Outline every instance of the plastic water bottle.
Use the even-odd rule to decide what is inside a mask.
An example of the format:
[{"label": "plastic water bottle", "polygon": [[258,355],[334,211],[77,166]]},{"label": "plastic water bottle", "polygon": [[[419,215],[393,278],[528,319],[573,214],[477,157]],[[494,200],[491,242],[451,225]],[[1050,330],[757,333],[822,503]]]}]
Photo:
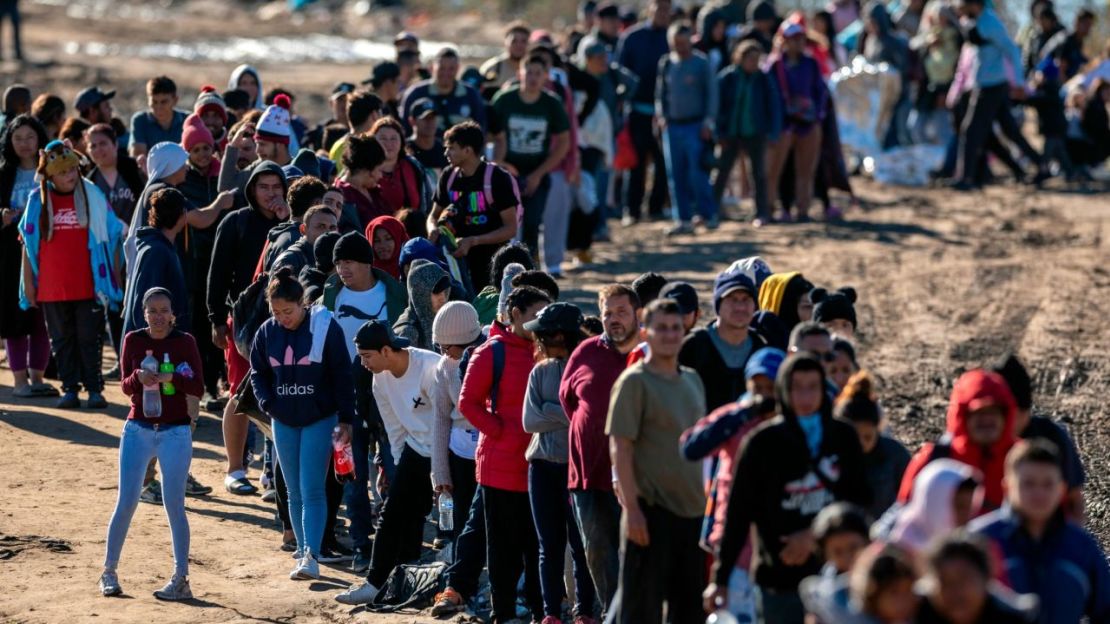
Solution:
[{"label": "plastic water bottle", "polygon": [[[171,361],[168,353],[165,353],[159,372],[163,374],[172,374],[175,372],[175,368]],[[172,382],[164,382],[162,385],[162,393],[166,396],[172,396],[176,394],[176,389]]]},{"label": "plastic water bottle", "polygon": [[356,475],[353,459],[353,453],[349,443],[341,443],[339,440],[340,427],[336,426],[333,431],[333,451],[335,477],[338,482],[343,483],[354,480]]},{"label": "plastic water bottle", "polygon": [[706,624],[738,624],[738,620],[729,612],[725,609],[719,607],[717,610],[709,615],[706,620]]},{"label": "plastic water bottle", "polygon": [[438,500],[439,525],[441,530],[450,532],[454,530],[454,522],[453,513],[454,507],[453,498],[450,492],[444,491],[439,494]]},{"label": "plastic water bottle", "polygon": [[[144,384],[143,393],[143,413],[146,418],[159,418],[162,414],[161,395],[159,391],[159,385],[157,381],[152,384]],[[147,349],[146,356],[142,361],[140,365],[143,370],[155,376],[159,375],[159,364],[152,351]]]}]

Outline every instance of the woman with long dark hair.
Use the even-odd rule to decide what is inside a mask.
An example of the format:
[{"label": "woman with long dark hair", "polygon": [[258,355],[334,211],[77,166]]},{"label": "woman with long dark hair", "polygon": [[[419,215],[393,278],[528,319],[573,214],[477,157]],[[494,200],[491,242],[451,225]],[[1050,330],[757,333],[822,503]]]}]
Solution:
[{"label": "woman with long dark hair", "polygon": [[58,391],[44,381],[43,374],[50,358],[50,342],[41,308],[22,309],[19,304],[22,249],[17,225],[30,195],[37,187],[35,177],[39,151],[47,144],[46,131],[32,115],[23,114],[12,119],[0,137],[0,212],[2,218],[0,225],[0,336],[4,339],[8,361],[14,377],[13,396],[21,398],[58,396]]},{"label": "woman with long dark hair", "polygon": [[535,319],[525,324],[524,328],[535,334],[540,360],[532,370],[529,377],[523,413],[523,429],[533,436],[525,454],[529,462],[528,490],[539,546],[540,581],[546,621],[550,618],[559,618],[565,591],[563,575],[565,550],[569,541],[573,559],[576,593],[576,603],[572,612],[576,618],[594,618],[595,589],[588,568],[584,546],[571,508],[568,489],[568,435],[570,424],[559,400],[559,386],[569,356],[585,337],[582,332],[583,316],[579,308],[569,303],[553,303],[542,309]]}]

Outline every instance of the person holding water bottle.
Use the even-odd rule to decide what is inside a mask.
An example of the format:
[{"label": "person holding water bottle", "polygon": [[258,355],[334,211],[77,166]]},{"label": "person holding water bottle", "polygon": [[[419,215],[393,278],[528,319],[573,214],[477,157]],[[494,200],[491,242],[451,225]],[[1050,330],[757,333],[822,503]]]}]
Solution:
[{"label": "person holding water bottle", "polygon": [[131,408],[120,439],[120,472],[117,502],[109,525],[104,568],[99,584],[102,595],[115,596],[123,593],[116,572],[126,535],[138,502],[148,462],[157,456],[163,474],[163,503],[171,530],[175,567],[173,576],[167,585],[153,594],[160,600],[187,600],[192,598],[188,577],[189,529],[184,503],[186,483],[192,454],[192,431],[187,396],[200,397],[204,392],[200,357],[196,342],[192,336],[175,328],[172,297],[168,290],[157,287],[147,290],[142,299],[142,307],[147,326],[129,333],[124,337],[121,354],[122,392],[131,399]]},{"label": "person holding water bottle", "polygon": [[342,604],[367,604],[373,601],[396,565],[420,559],[425,516],[431,511],[432,494],[431,474],[432,434],[436,388],[435,372],[441,356],[431,351],[412,347],[408,339],[397,336],[388,324],[373,320],[365,323],[358,331],[355,342],[362,365],[373,374],[373,394],[387,433],[396,469],[382,513],[365,582],[337,595],[335,599]]},{"label": "person holding water bottle", "polygon": [[325,484],[335,442],[340,446],[348,444],[355,411],[355,399],[351,366],[342,329],[323,306],[305,307],[303,288],[289,267],[279,270],[269,281],[266,292],[272,315],[258,330],[251,351],[250,381],[261,410],[272,418],[275,445],[287,488],[289,513],[298,548],[294,556],[298,562],[289,577],[294,580],[319,579],[318,555],[328,519]]}]

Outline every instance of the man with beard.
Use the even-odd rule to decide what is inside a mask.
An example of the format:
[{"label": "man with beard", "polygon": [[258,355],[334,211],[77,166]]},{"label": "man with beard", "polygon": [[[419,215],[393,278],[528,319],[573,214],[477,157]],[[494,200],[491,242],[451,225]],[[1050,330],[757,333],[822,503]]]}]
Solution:
[{"label": "man with beard", "polygon": [[624,284],[613,284],[603,288],[599,294],[599,306],[605,331],[602,335],[585,340],[568,359],[560,389],[560,401],[570,421],[568,440],[569,456],[568,487],[571,492],[574,511],[586,551],[588,564],[603,610],[608,610],[617,587],[619,566],[619,529],[621,509],[613,490],[608,437],[605,432],[611,391],[619,375],[623,372],[627,355],[639,341],[637,314],[641,304],[634,290]]}]

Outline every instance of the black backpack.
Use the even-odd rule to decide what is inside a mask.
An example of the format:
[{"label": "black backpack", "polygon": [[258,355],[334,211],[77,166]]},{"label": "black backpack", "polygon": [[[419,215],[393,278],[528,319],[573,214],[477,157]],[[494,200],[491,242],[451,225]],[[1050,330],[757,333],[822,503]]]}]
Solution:
[{"label": "black backpack", "polygon": [[382,588],[372,602],[366,606],[368,611],[380,613],[392,613],[407,609],[419,611],[431,606],[436,595],[446,588],[446,563],[441,561],[431,563],[399,565],[393,569]]},{"label": "black backpack", "polygon": [[[496,406],[500,380],[503,373],[505,362],[505,347],[504,343],[496,339],[489,340],[493,357],[493,373],[492,382],[489,399],[491,412],[497,414],[497,406]],[[473,353],[481,344],[477,344],[466,348],[460,360],[459,373],[460,380],[464,380],[467,369]]]},{"label": "black backpack", "polygon": [[232,308],[232,323],[233,339],[236,350],[246,359],[250,360],[250,352],[254,337],[261,326],[271,315],[266,298],[266,288],[269,280],[267,273],[263,272],[239,295]]}]

